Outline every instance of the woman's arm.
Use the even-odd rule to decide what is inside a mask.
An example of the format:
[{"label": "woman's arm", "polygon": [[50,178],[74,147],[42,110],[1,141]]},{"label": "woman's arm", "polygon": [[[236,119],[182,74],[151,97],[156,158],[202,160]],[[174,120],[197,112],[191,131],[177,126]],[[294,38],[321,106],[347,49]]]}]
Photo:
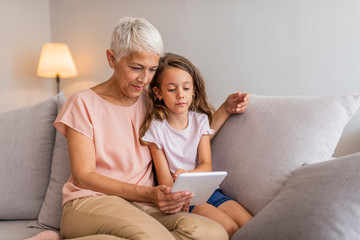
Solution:
[{"label": "woman's arm", "polygon": [[211,135],[211,139],[215,135],[225,122],[231,114],[237,113],[241,113],[245,112],[246,109],[249,102],[249,94],[238,92],[236,93],[230,94],[225,101],[218,109],[213,115],[213,119],[211,124],[211,128],[215,130],[215,133]]},{"label": "woman's arm", "polygon": [[141,186],[120,181],[107,177],[96,172],[96,168],[95,149],[93,140],[78,132],[71,128],[66,127],[71,165],[72,176],[74,180],[75,185],[81,188],[88,189],[106,194],[119,196],[130,201],[145,202],[154,204],[162,211],[166,213],[174,213],[179,212],[192,196],[189,192],[170,193],[171,188],[165,186],[149,187]]},{"label": "woman's arm", "polygon": [[172,187],[174,182],[173,178],[169,169],[169,167],[166,156],[163,150],[164,149],[159,149],[156,144],[150,142],[149,147],[155,167],[157,178],[159,185],[165,185],[169,187]]}]

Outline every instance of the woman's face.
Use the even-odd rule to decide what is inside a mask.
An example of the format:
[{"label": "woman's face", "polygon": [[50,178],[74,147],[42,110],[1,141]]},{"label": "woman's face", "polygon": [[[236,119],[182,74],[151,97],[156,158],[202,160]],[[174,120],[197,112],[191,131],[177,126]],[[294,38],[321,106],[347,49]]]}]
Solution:
[{"label": "woman's face", "polygon": [[124,58],[123,56],[117,64],[115,60],[110,65],[114,70],[114,76],[117,83],[119,87],[120,92],[126,97],[130,99],[134,98],[138,98],[143,90],[148,84],[152,79],[156,71],[160,57],[159,55],[154,54],[146,52],[134,52]]}]

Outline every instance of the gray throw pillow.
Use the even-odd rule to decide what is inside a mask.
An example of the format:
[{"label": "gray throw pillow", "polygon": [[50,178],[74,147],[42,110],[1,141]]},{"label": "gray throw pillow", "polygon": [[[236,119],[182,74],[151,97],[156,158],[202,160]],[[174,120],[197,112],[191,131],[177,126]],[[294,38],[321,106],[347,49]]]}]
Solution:
[{"label": "gray throw pillow", "polygon": [[0,199],[0,219],[4,220],[23,219],[37,219],[42,204],[47,190],[50,174],[51,161],[53,153],[53,147],[55,139],[55,129],[52,124],[56,118],[57,112],[57,97],[55,96],[47,100],[38,104],[20,109],[2,113],[0,113]]},{"label": "gray throw pillow", "polygon": [[257,215],[234,235],[232,239],[237,239],[256,240],[260,239],[279,240],[315,240],[324,239],[328,240],[351,239],[360,239],[360,152],[359,153],[320,163],[308,165],[301,168],[292,176],[284,187],[276,197]]},{"label": "gray throw pillow", "polygon": [[[46,194],[44,202],[43,202],[37,222],[32,222],[29,226],[33,227],[48,228],[52,228],[59,229],[61,220],[62,210],[62,188],[68,179],[71,173],[70,166],[70,162],[68,149],[67,144],[67,140],[61,133],[57,131],[56,136],[53,154],[51,169],[51,173],[49,185]],[[58,94],[57,104],[58,112],[66,100],[63,93]]]},{"label": "gray throw pillow", "polygon": [[291,174],[304,164],[320,162],[330,159],[341,135],[344,127],[360,106],[360,93],[354,94],[343,94],[324,96],[291,96],[287,97],[275,96],[251,96],[247,111],[243,114],[231,116],[213,139],[212,144],[212,153],[214,170],[228,170],[228,175],[221,186],[225,194],[235,199],[254,215],[267,205],[279,192]]}]

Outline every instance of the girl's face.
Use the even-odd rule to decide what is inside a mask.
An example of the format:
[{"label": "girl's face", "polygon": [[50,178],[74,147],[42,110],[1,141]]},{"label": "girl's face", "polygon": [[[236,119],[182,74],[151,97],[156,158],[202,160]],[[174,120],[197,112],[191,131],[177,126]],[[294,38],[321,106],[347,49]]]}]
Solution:
[{"label": "girl's face", "polygon": [[120,91],[125,98],[132,99],[137,99],[140,95],[143,90],[152,79],[154,75],[157,68],[160,56],[158,55],[146,52],[134,52],[126,56],[121,58],[116,64],[116,59],[112,57],[112,62],[110,62],[110,66],[114,69],[114,76]]},{"label": "girl's face", "polygon": [[155,86],[153,90],[158,98],[163,100],[168,109],[168,115],[178,115],[187,114],[190,106],[192,102],[194,93],[194,85],[192,77],[189,73],[179,68],[171,67],[166,70],[162,75],[162,77],[160,80],[160,89],[158,89]]}]

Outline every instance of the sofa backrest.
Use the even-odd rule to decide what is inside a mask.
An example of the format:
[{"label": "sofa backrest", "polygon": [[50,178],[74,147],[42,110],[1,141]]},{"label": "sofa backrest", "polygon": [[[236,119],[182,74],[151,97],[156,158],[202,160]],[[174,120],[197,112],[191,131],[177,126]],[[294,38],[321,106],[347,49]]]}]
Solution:
[{"label": "sofa backrest", "polygon": [[260,96],[252,95],[246,113],[231,116],[217,134],[212,141],[213,170],[228,171],[228,175],[221,186],[225,193],[239,202],[254,215],[258,213],[263,208],[277,195],[292,173],[303,165],[326,161],[331,158],[345,126],[358,109],[360,105],[360,93],[340,94],[324,96]]}]

